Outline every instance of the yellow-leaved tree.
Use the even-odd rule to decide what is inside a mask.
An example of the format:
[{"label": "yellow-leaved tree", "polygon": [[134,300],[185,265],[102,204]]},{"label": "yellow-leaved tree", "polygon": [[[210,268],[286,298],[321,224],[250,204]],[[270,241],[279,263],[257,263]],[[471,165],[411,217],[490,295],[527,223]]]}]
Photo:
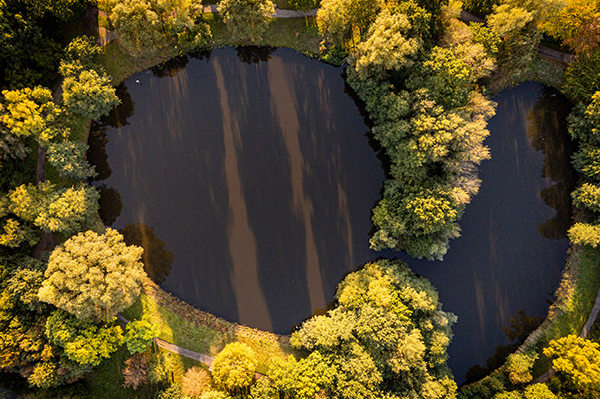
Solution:
[{"label": "yellow-leaved tree", "polygon": [[135,246],[128,246],[124,243],[123,238],[116,230],[108,228],[105,233],[100,235],[92,231],[78,234],[54,250],[50,257],[43,284],[39,292],[40,300],[54,305],[75,315],[78,319],[99,322],[110,319],[120,311],[130,306],[140,294],[142,282],[146,276],[141,259],[143,249]]}]

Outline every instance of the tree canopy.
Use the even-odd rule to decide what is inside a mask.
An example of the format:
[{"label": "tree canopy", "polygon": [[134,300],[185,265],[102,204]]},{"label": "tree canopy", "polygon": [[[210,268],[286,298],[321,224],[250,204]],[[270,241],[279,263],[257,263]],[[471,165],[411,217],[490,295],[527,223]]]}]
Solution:
[{"label": "tree canopy", "polygon": [[[311,397],[320,388],[328,396],[343,398],[378,398],[388,394],[400,397],[455,398],[456,387],[449,369],[446,365],[446,349],[452,336],[450,326],[456,319],[454,315],[442,311],[436,293],[427,280],[416,276],[400,261],[381,260],[366,265],[358,271],[350,274],[339,284],[336,295],[338,306],[323,316],[316,316],[303,323],[300,329],[292,334],[291,342],[294,347],[309,352],[309,357],[300,361],[301,371],[297,373],[313,383],[310,393],[303,397]],[[313,375],[310,371],[321,370]],[[283,375],[294,375],[285,371]]]},{"label": "tree canopy", "polygon": [[139,294],[145,275],[141,261],[142,249],[134,246],[126,246],[121,235],[115,230],[108,228],[105,233],[100,235],[91,230],[74,236],[58,247],[51,254],[42,287],[39,292],[39,299],[75,315],[78,319],[96,321],[109,320],[119,312],[132,304]]},{"label": "tree canopy", "polygon": [[274,6],[272,0],[220,0],[218,3],[218,10],[229,31],[232,35],[234,41],[245,43],[249,40],[253,43],[260,40],[267,27],[267,17],[274,13]]}]

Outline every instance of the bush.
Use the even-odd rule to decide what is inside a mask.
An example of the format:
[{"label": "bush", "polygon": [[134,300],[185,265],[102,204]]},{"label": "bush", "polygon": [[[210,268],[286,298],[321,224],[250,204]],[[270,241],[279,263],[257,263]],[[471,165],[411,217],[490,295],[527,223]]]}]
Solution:
[{"label": "bush", "polygon": [[197,365],[187,370],[183,377],[181,385],[182,389],[182,393],[190,396],[194,398],[198,397],[204,392],[205,392],[210,385],[210,377],[207,371]]}]

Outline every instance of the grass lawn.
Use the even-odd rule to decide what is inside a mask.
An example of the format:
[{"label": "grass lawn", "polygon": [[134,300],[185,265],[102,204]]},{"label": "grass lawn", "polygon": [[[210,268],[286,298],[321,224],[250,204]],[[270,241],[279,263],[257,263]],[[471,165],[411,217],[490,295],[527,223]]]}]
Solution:
[{"label": "grass lawn", "polygon": [[159,338],[193,351],[212,356],[216,356],[227,343],[238,341],[248,344],[256,352],[259,363],[257,372],[266,373],[271,359],[278,357],[284,357],[293,353],[287,336],[282,336],[238,325],[194,308],[163,291],[150,281],[146,281],[144,292],[129,309],[122,312],[123,316],[129,320],[137,320],[146,315],[160,328]]}]

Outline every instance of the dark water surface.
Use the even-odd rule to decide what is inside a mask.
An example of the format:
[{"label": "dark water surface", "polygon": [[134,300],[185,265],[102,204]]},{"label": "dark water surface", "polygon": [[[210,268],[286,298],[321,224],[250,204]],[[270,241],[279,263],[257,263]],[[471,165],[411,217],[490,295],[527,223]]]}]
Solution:
[{"label": "dark water surface", "polygon": [[[290,50],[221,49],[194,59],[179,58],[162,67],[132,77],[118,90],[124,103],[91,136],[90,160],[96,163],[102,179],[102,218],[124,232],[127,240],[145,246],[150,275],[166,290],[201,309],[250,326],[287,334],[292,326],[333,300],[335,289],[344,274],[379,256],[399,256],[391,251],[380,253],[368,249],[371,209],[379,198],[383,179],[381,164],[369,143],[367,127],[341,76],[342,70],[309,59]],[[568,244],[564,236],[570,217],[569,192],[572,178],[564,122],[568,107],[564,98],[538,84],[529,83],[497,95],[498,115],[490,121],[492,160],[481,165],[482,188],[461,219],[462,237],[453,241],[443,262],[420,261],[401,256],[416,272],[429,278],[439,291],[444,309],[459,315],[448,361],[459,382],[473,363],[484,363],[498,345],[510,342],[501,329],[509,323],[509,317],[522,308],[529,315],[545,315],[548,300],[559,280]]]}]

